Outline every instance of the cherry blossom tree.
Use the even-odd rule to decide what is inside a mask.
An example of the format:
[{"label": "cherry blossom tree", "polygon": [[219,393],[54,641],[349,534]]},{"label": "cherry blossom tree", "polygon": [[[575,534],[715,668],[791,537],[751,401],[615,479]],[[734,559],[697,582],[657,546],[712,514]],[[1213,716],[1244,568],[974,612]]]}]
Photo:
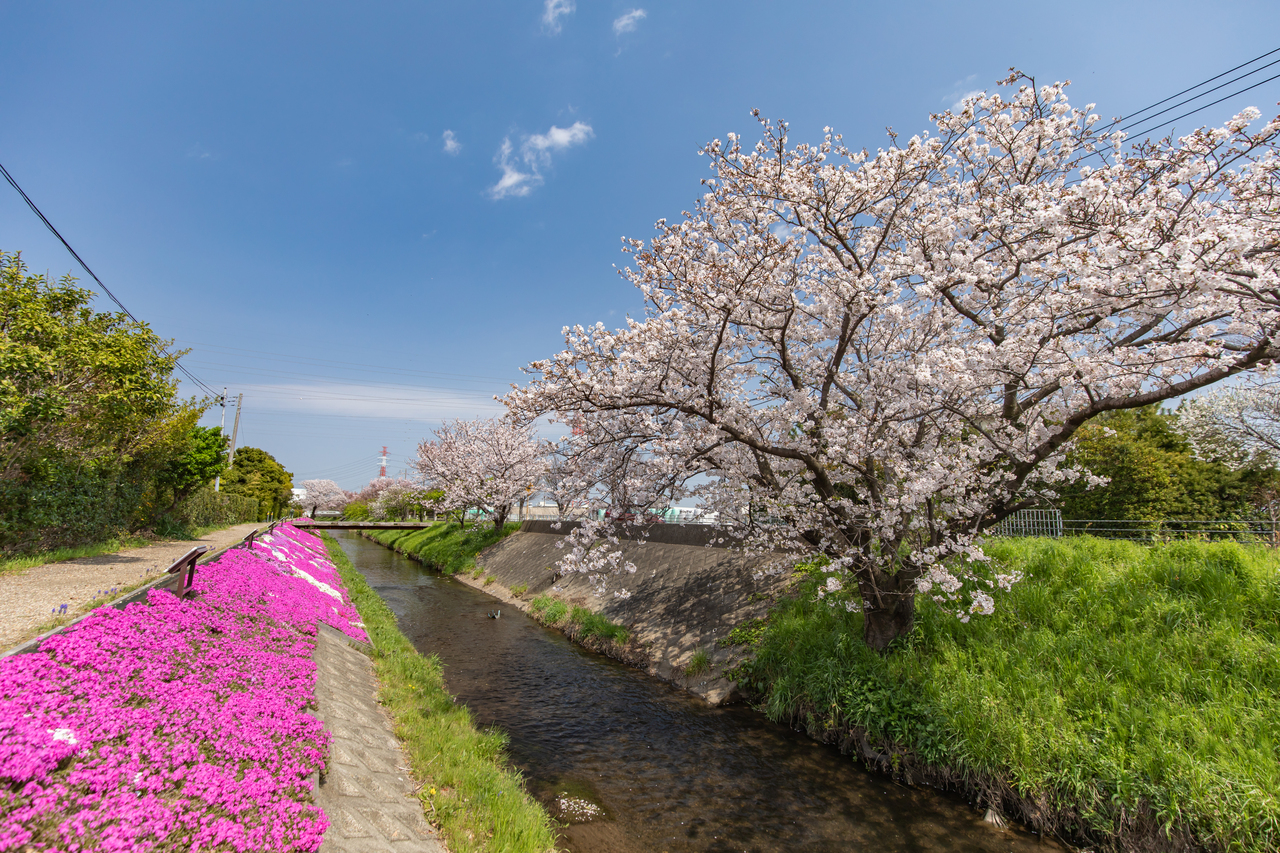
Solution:
[{"label": "cherry blossom tree", "polygon": [[308,509],[309,516],[313,517],[317,511],[341,509],[349,501],[351,496],[333,481],[327,479],[305,480],[301,485],[305,492],[303,503],[304,507]]},{"label": "cherry blossom tree", "polygon": [[373,479],[357,493],[356,499],[367,503],[371,503],[379,498],[387,489],[404,480],[404,478],[397,478],[381,476]]},{"label": "cherry blossom tree", "polygon": [[418,484],[406,478],[382,478],[390,481],[369,504],[370,517],[376,520],[391,519],[397,520],[412,517],[422,517],[427,504],[427,491]]},{"label": "cherry blossom tree", "polygon": [[[891,142],[876,153],[848,149],[829,129],[821,143],[790,146],[786,123],[763,124],[763,140],[746,149],[734,135],[704,148],[715,172],[695,210],[676,223],[661,221],[651,242],[627,241],[635,266],[622,271],[646,299],[645,315],[621,328],[566,328],[566,350],[529,368],[536,378],[507,398],[512,412],[526,421],[550,413],[575,426],[574,446],[587,455],[626,441],[643,448],[643,463],[628,466],[629,490],[638,497],[699,495],[750,548],[828,560],[830,601],[864,613],[864,640],[880,651],[912,628],[917,594],[931,594],[963,619],[993,611],[995,589],[1017,580],[989,567],[979,535],[1009,514],[1053,495],[1054,485],[1083,475],[1065,464],[1065,452],[1078,428],[1101,413],[1166,401],[1262,365],[1280,354],[1278,119],[1249,132],[1259,113],[1249,109],[1221,127],[1123,149],[1123,133],[1067,102],[1064,83],[1043,87],[1016,73],[1002,83],[1009,91],[968,98],[960,111],[933,116],[937,132]],[[577,568],[605,571],[605,548]]]},{"label": "cherry blossom tree", "polygon": [[1280,460],[1280,382],[1274,375],[1264,379],[1235,387],[1218,389],[1185,401],[1178,409],[1179,429],[1190,438],[1199,455],[1209,459],[1224,458],[1229,462],[1242,463],[1263,455]]},{"label": "cherry blossom tree", "polygon": [[427,484],[443,491],[442,508],[461,511],[464,519],[467,511],[473,509],[488,515],[497,529],[501,529],[513,509],[534,492],[546,468],[545,449],[535,438],[532,427],[518,425],[507,417],[470,420],[456,420],[445,424],[435,432],[435,440],[420,442],[415,466]]}]

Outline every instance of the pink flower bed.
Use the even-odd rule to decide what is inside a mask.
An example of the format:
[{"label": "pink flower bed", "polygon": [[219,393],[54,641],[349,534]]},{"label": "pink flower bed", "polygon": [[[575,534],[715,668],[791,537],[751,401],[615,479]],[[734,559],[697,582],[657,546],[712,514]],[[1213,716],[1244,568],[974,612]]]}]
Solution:
[{"label": "pink flower bed", "polygon": [[306,713],[315,687],[314,638],[321,620],[357,639],[368,640],[320,539],[287,524],[246,550],[235,549],[197,570],[195,599],[180,600],[166,590],[151,591],[147,604],[102,609],[69,631],[46,640],[39,651],[0,660],[0,850],[119,851],[176,850],[227,851],[316,850],[328,821],[312,802],[307,777],[324,764],[329,738],[320,721]]}]

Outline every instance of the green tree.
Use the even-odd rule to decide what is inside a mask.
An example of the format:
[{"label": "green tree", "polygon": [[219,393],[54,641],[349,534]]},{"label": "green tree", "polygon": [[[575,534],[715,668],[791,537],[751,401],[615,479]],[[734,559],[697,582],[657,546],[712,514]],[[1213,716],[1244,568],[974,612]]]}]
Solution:
[{"label": "green tree", "polygon": [[152,515],[144,509],[144,494],[155,485],[157,473],[184,450],[186,437],[203,410],[195,401],[178,401],[173,371],[182,352],[167,352],[168,343],[126,314],[93,311],[91,292],[78,287],[69,275],[56,283],[28,272],[19,255],[0,252],[0,551],[11,552],[85,543],[146,523]]},{"label": "green tree", "polygon": [[187,437],[185,452],[169,461],[160,471],[157,480],[159,487],[172,493],[171,512],[198,488],[213,481],[226,467],[226,458],[229,439],[221,433],[221,427],[205,427],[193,426]]},{"label": "green tree", "polygon": [[1162,413],[1156,405],[1139,409],[1109,413],[1080,428],[1071,459],[1110,481],[1106,486],[1090,489],[1076,483],[1061,490],[1063,516],[1075,519],[1131,519],[1151,522],[1174,519],[1229,519],[1250,517],[1256,513],[1255,498],[1277,474],[1265,458],[1235,469],[1221,461],[1197,458],[1188,439],[1177,431],[1177,415]]},{"label": "green tree", "polygon": [[221,488],[229,494],[239,494],[258,499],[261,515],[279,515],[289,504],[292,498],[293,476],[270,454],[253,446],[236,449],[234,461],[223,476]]}]

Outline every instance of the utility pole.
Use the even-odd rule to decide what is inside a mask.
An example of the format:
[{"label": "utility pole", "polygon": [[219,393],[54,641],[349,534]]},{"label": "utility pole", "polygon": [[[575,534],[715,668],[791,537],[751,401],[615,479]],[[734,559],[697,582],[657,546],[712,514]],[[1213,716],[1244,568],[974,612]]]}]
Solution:
[{"label": "utility pole", "polygon": [[[220,426],[220,434],[225,434],[225,421],[227,394],[227,389],[224,385],[224,391],[219,401],[222,408],[222,412]],[[220,472],[215,481],[215,493],[219,492],[220,486]]]},{"label": "utility pole", "polygon": [[243,398],[243,393],[239,393],[236,408],[236,413],[233,425],[233,431],[231,439],[228,466],[233,465],[236,442]]},{"label": "utility pole", "polygon": [[382,446],[382,454],[380,460],[380,467],[379,478],[386,478],[387,449],[386,446]]}]

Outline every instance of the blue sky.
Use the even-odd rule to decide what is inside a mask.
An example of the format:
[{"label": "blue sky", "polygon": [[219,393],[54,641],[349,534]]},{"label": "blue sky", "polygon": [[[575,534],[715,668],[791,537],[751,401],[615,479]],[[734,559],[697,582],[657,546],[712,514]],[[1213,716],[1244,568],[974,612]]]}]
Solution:
[{"label": "blue sky", "polygon": [[[356,489],[374,475],[380,446],[389,446],[391,474],[408,467],[416,446],[443,419],[488,414],[524,364],[559,350],[564,324],[613,323],[642,309],[636,293],[615,274],[621,236],[646,238],[658,218],[676,218],[697,199],[708,162],[696,150],[729,132],[757,136],[750,110],[791,122],[793,141],[817,140],[830,124],[854,147],[882,145],[886,125],[911,135],[928,128],[928,116],[1018,67],[1044,81],[1071,79],[1073,103],[1096,102],[1103,116],[1127,114],[1280,45],[1280,4],[1269,2],[946,3],[614,2],[525,0],[503,3],[0,3],[0,161],[132,312],[191,352],[183,362],[207,384],[245,395],[238,444],[266,448],[300,480],[322,476]],[[15,193],[0,184],[0,247],[57,276],[79,270]],[[1179,123],[1178,130],[1222,120],[1245,104],[1275,114],[1280,80]]]}]

